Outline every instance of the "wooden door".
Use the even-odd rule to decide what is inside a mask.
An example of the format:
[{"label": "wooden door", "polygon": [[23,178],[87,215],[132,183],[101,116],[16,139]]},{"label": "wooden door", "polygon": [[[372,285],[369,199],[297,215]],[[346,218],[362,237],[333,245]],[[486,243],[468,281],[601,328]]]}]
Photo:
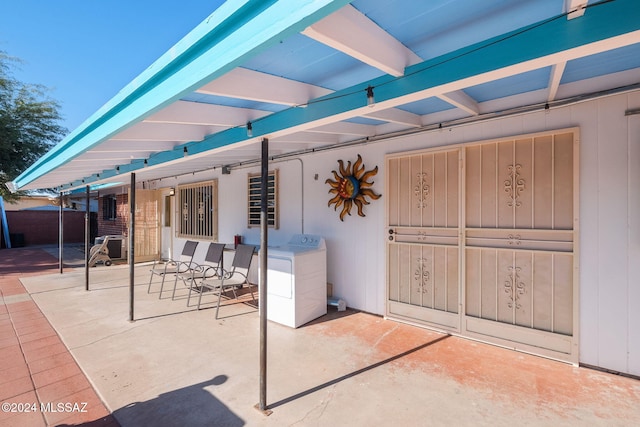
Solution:
[{"label": "wooden door", "polygon": [[156,190],[138,190],[136,192],[135,221],[135,262],[142,262],[159,259],[160,253],[160,198],[160,192]]}]

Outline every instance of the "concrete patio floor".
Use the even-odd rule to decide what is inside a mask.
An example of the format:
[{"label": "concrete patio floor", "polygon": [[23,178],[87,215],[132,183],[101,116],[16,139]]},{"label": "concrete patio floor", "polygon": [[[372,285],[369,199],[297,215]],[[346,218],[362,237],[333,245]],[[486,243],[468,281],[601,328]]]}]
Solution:
[{"label": "concrete patio floor", "polygon": [[[91,291],[84,291],[84,269],[21,278],[22,284],[62,340],[110,412],[122,426],[241,426],[245,425],[302,426],[378,426],[395,425],[510,426],[514,424],[536,426],[623,426],[640,425],[640,384],[638,380],[574,366],[389,321],[377,316],[352,310],[340,313],[331,308],[329,314],[296,330],[269,322],[267,402],[273,413],[267,417],[254,408],[259,396],[259,338],[257,309],[253,305],[229,300],[220,310],[221,320],[214,319],[214,310],[196,310],[187,307],[184,288],[173,302],[168,291],[158,300],[159,283],[147,294],[148,266],[136,266],[135,322],[128,322],[128,265],[91,268]],[[0,271],[7,267],[3,260],[7,250],[0,251]]]}]

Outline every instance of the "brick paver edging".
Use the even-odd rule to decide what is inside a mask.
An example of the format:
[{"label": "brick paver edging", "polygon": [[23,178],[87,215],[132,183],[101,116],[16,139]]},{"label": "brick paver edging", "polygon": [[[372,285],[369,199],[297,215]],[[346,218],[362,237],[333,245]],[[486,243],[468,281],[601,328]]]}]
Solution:
[{"label": "brick paver edging", "polygon": [[55,273],[58,267],[57,259],[41,249],[18,248],[0,250],[0,402],[2,406],[0,413],[0,426],[41,426],[82,425],[100,427],[114,427],[119,425],[106,408],[66,347],[19,280],[20,277]]}]

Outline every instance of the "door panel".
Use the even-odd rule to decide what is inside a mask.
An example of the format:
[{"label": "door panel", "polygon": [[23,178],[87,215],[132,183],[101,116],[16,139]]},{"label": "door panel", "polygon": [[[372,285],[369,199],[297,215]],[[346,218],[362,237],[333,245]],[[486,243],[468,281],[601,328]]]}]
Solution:
[{"label": "door panel", "polygon": [[573,279],[572,275],[573,255],[556,253],[519,250],[507,250],[488,248],[467,248],[466,286],[467,290],[467,315],[537,329],[571,335],[572,291]]},{"label": "door panel", "polygon": [[[165,193],[162,197],[164,199],[163,204],[163,208],[162,223],[160,235],[160,257],[166,259],[173,259],[173,215],[174,209],[173,202],[174,196]],[[159,194],[163,194],[161,190]]]},{"label": "door panel", "polygon": [[572,360],[566,357],[574,351],[575,344],[570,336],[568,336],[529,329],[507,324],[467,317],[464,321],[464,325],[465,335],[473,338],[481,338],[485,341],[515,349],[560,360]]},{"label": "door panel", "polygon": [[548,136],[544,138],[540,138],[540,143],[536,144],[536,149],[534,155],[534,174],[536,181],[536,185],[532,192],[533,198],[533,212],[535,220],[534,226],[543,229],[553,229],[553,213],[549,206],[549,201],[551,201],[553,196],[553,187],[554,185],[551,172],[553,170],[552,161],[553,157],[552,148],[552,136]]},{"label": "door panel", "polygon": [[451,247],[422,244],[389,244],[389,275],[388,279],[389,299],[421,307],[456,313],[458,312],[458,251],[457,247]]},{"label": "door panel", "polygon": [[160,224],[159,199],[160,193],[156,190],[136,190],[135,225],[135,258],[136,262],[143,262],[158,259],[160,254]]},{"label": "door panel", "polygon": [[442,150],[392,155],[387,157],[388,229],[388,296],[387,314],[392,317],[452,331],[461,335],[577,363],[577,286],[575,250],[577,163],[576,129],[470,145],[454,150]]},{"label": "door panel", "polygon": [[561,229],[572,230],[574,221],[573,206],[573,178],[574,174],[573,155],[573,134],[564,134],[562,135],[556,135],[551,143],[553,151],[554,162],[553,175],[554,188],[553,207],[553,229]]},{"label": "door panel", "polygon": [[442,152],[419,154],[390,160],[387,165],[389,172],[388,191],[390,200],[388,204],[389,234],[387,273],[388,312],[392,315],[431,324],[440,328],[459,330],[459,231],[459,202],[460,150],[451,150]]},{"label": "door panel", "polygon": [[[549,338],[549,334],[573,335],[574,302],[573,287],[574,214],[573,134],[545,135],[484,144],[480,147],[466,148],[466,195],[465,266],[466,316],[523,328],[518,336],[517,329],[500,327],[465,321],[462,325],[477,325],[467,331],[471,336],[510,341],[554,352],[566,347]],[[494,191],[485,183],[486,179],[498,186]],[[496,221],[492,221],[491,209],[495,209]],[[480,189],[479,197],[470,192]],[[475,181],[481,181],[484,185],[478,186]],[[486,328],[488,337],[483,336]]]}]

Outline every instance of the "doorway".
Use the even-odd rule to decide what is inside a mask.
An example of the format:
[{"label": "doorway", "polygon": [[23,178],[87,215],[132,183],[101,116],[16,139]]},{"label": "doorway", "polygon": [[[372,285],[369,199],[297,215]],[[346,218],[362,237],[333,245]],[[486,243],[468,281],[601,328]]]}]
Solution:
[{"label": "doorway", "polygon": [[159,203],[159,192],[156,190],[147,190],[137,189],[136,194],[135,219],[135,256],[136,262],[144,262],[158,259],[160,255]]},{"label": "doorway", "polygon": [[387,155],[387,317],[574,363],[578,361],[577,327],[578,323],[578,291],[576,251],[578,163],[577,128],[560,131],[468,144],[442,149]]}]

